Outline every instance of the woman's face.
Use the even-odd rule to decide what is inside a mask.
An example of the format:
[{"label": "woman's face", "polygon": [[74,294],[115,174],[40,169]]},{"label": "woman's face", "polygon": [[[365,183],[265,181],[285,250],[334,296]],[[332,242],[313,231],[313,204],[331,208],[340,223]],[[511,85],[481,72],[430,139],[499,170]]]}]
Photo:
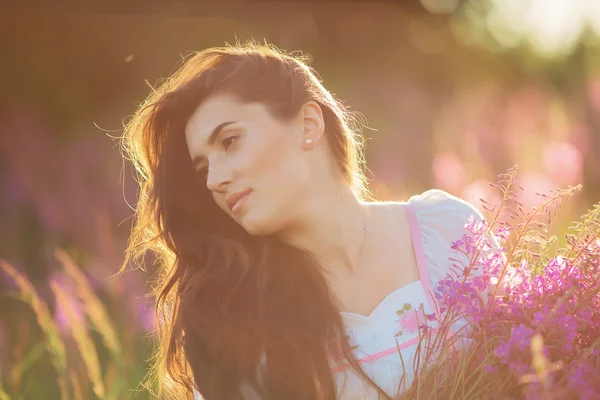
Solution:
[{"label": "woman's face", "polygon": [[199,106],[190,118],[186,126],[186,141],[194,168],[199,172],[198,176],[212,193],[215,203],[252,235],[266,235],[274,233],[283,228],[293,217],[294,210],[310,186],[310,170],[307,156],[303,146],[306,133],[305,118],[296,118],[289,122],[283,122],[273,117],[262,103],[242,103],[234,95],[220,94],[209,98]]}]

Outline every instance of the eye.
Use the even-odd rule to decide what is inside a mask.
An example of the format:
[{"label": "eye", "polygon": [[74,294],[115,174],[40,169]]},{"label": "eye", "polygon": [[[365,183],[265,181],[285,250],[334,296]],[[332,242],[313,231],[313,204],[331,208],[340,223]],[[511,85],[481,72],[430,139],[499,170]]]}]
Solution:
[{"label": "eye", "polygon": [[206,177],[208,173],[208,166],[203,165],[203,166],[198,167],[195,171],[196,174],[201,177]]},{"label": "eye", "polygon": [[[195,162],[196,166],[195,171],[198,175],[202,176],[206,176],[208,173],[208,164],[206,159],[204,156]],[[231,134],[222,139],[221,144],[222,148],[226,151],[236,142],[239,137],[239,134]]]},{"label": "eye", "polygon": [[238,139],[238,135],[229,135],[223,139],[222,144],[223,148],[226,150],[232,145],[233,145],[236,140]]}]

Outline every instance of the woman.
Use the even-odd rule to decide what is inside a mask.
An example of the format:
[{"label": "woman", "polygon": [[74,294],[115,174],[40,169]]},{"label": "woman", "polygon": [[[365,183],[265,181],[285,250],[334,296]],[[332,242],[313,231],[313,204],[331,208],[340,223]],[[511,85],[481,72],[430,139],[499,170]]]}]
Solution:
[{"label": "woman", "polygon": [[170,398],[241,399],[246,398],[279,399],[391,398],[411,383],[418,328],[401,316],[411,310],[432,313],[431,287],[448,272],[450,244],[461,236],[469,216],[482,217],[474,207],[438,189],[413,196],[408,202],[369,202],[362,170],[361,141],[350,113],[323,87],[315,73],[300,60],[270,46],[250,45],[210,49],[195,54],[143,103],[126,128],[123,145],[142,177],[136,223],[128,248],[128,261],[152,249],[159,258],[160,272],[154,286],[158,319],[158,343],[153,372],[159,380],[159,397]]}]

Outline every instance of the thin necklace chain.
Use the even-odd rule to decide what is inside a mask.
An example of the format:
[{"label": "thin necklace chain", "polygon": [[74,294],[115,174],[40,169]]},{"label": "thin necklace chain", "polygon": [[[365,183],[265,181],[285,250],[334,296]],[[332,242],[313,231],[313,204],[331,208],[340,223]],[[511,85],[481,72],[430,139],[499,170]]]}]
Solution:
[{"label": "thin necklace chain", "polygon": [[[366,222],[366,206],[363,206],[363,227],[364,237],[361,255],[361,260],[358,272],[361,272],[363,265],[366,251],[367,237],[369,233],[368,226]],[[355,292],[352,298],[352,308],[353,310],[356,302],[356,297],[358,297],[361,279],[357,279],[356,287]]]}]

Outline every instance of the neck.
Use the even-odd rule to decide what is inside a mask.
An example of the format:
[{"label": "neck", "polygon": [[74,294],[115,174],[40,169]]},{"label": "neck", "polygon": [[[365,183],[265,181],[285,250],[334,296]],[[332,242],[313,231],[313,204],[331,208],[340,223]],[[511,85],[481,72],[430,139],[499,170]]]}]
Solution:
[{"label": "neck", "polygon": [[322,191],[312,199],[308,199],[298,211],[297,216],[291,224],[278,235],[280,239],[289,244],[313,254],[325,271],[337,275],[354,275],[360,267],[363,248],[365,244],[365,221],[368,227],[369,211],[367,205],[356,198],[349,188],[345,187],[341,190],[335,189],[324,195]]}]

